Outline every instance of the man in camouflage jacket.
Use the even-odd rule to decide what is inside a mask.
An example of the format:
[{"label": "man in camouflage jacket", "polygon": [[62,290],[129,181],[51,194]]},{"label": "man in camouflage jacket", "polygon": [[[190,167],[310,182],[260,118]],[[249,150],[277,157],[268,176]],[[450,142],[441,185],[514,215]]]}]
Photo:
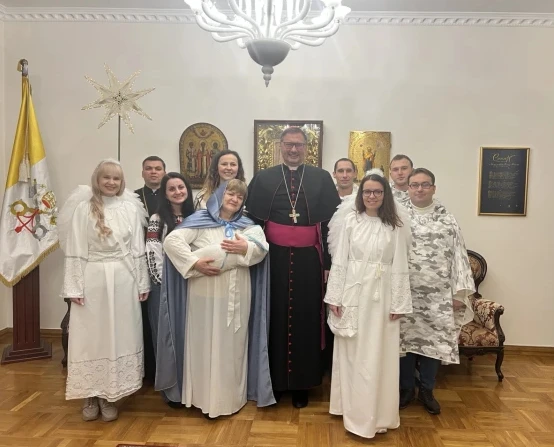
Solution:
[{"label": "man in camouflage jacket", "polygon": [[403,204],[410,214],[412,234],[412,247],[409,259],[409,268],[413,307],[413,312],[401,319],[401,331],[400,353],[405,354],[400,361],[400,409],[405,408],[415,397],[415,375],[416,363],[419,363],[419,372],[420,384],[418,399],[431,414],[440,414],[440,406],[433,395],[436,375],[441,362],[445,364],[459,363],[458,338],[462,326],[474,318],[469,298],[474,292],[474,283],[467,253],[461,231],[454,216],[447,211],[445,207],[432,198],[436,192],[435,177],[432,172],[424,168],[417,168],[409,175],[409,197]]}]

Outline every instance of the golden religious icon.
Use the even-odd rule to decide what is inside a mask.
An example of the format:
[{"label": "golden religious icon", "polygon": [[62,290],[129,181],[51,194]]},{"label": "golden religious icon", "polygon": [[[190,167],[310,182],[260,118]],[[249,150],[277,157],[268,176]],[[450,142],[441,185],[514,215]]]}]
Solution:
[{"label": "golden religious icon", "polygon": [[280,135],[287,127],[299,127],[305,132],[308,138],[308,144],[305,164],[321,167],[322,159],[323,121],[276,121],[254,120],[254,172],[281,164],[283,161],[280,148]]},{"label": "golden religious icon", "polygon": [[382,170],[387,178],[389,174],[390,155],[391,147],[391,132],[367,131],[351,131],[349,144],[348,157],[353,160],[357,168],[358,174],[357,180],[360,181],[364,176],[367,171],[374,168],[378,168]]},{"label": "golden religious icon", "polygon": [[180,165],[181,174],[188,178],[193,189],[201,189],[207,175],[209,167],[214,156],[220,151],[228,149],[228,143],[226,138],[219,128],[207,123],[197,123],[188,127],[183,133],[180,139],[179,145]]}]

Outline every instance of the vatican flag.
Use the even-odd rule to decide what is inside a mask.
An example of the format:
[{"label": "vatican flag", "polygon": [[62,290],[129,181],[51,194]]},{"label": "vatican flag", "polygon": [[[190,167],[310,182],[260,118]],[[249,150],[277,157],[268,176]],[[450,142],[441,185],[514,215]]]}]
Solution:
[{"label": "vatican flag", "polygon": [[47,255],[58,247],[58,237],[56,225],[56,200],[50,186],[44,149],[31,97],[29,79],[25,74],[22,78],[22,101],[8,173],[0,220],[0,279],[6,286],[13,286],[38,265]]}]

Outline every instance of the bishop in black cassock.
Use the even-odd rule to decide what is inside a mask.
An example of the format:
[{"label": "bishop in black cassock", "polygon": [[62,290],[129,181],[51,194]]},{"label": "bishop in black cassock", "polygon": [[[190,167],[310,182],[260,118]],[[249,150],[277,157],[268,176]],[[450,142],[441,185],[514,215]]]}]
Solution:
[{"label": "bishop in black cassock", "polygon": [[[290,168],[284,164],[258,172],[250,183],[246,205],[249,216],[264,228],[270,247],[270,322],[269,355],[272,384],[276,394],[288,390],[293,390],[293,405],[300,408],[308,404],[307,390],[320,385],[322,381],[322,350],[324,343],[323,273],[330,268],[330,258],[327,248],[327,224],[341,202],[330,173],[319,168],[303,164]],[[316,240],[312,244],[299,241],[307,234],[310,239],[312,230]]]}]

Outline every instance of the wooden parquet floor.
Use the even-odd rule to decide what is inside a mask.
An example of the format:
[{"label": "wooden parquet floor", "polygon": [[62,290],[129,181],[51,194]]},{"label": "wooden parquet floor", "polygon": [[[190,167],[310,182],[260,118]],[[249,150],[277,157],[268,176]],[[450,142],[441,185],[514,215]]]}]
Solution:
[{"label": "wooden parquet floor", "polygon": [[[505,377],[503,383],[497,383],[493,357],[476,358],[471,365],[464,359],[461,365],[442,368],[435,394],[442,406],[442,414],[432,417],[417,402],[401,412],[401,427],[371,440],[362,439],[345,431],[340,417],[328,415],[329,383],[311,394],[310,406],[300,410],[293,408],[287,396],[276,406],[260,410],[250,403],[234,416],[208,422],[196,408],[179,410],[168,408],[150,386],[119,403],[121,417],[115,422],[83,422],[80,415],[81,401],[64,400],[65,373],[60,364],[62,353],[59,340],[54,340],[53,359],[0,366],[0,446],[41,447],[114,447],[121,443],[188,447],[197,446],[215,447],[262,446],[330,447],[366,445],[414,447],[525,447],[554,446],[554,352],[513,350],[506,352],[503,370]],[[11,338],[4,335],[0,340],[0,349],[4,348]]]}]

